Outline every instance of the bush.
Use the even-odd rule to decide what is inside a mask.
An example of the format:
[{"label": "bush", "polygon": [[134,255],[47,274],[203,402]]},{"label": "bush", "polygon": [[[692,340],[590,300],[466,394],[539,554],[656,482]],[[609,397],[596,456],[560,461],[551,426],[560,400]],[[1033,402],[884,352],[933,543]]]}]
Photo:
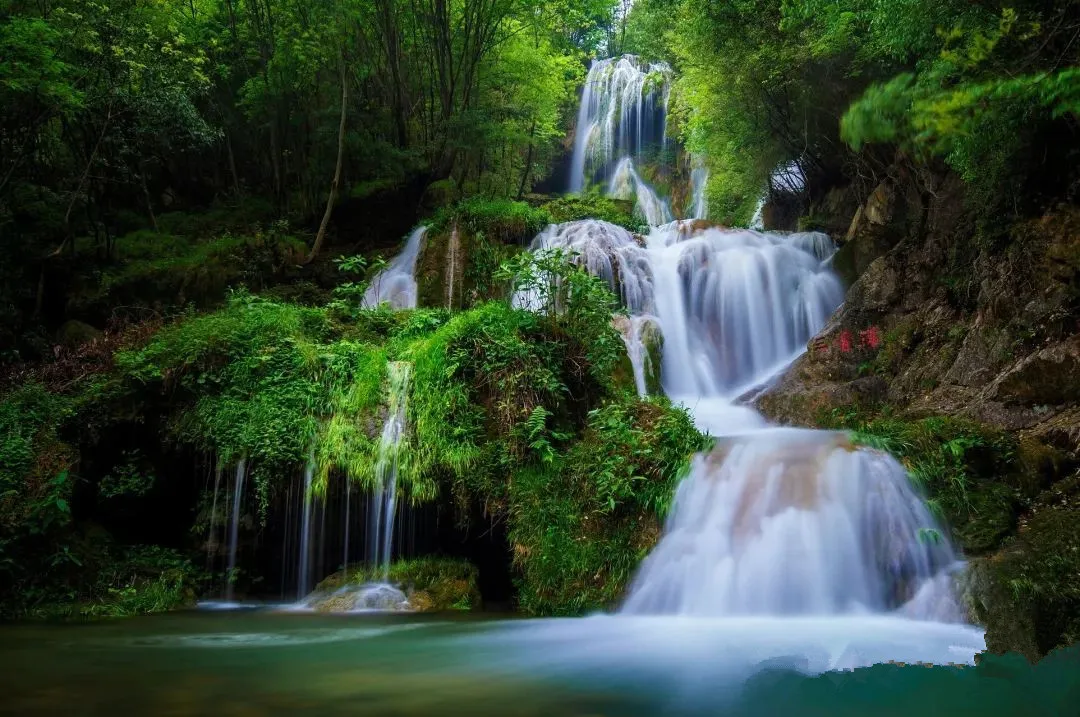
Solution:
[{"label": "bush", "polygon": [[514,476],[509,495],[510,536],[516,565],[520,571],[519,604],[524,611],[536,614],[574,614],[611,607],[623,595],[635,569],[659,539],[662,519],[692,454],[707,447],[708,439],[698,432],[684,409],[673,406],[664,398],[639,399],[630,396],[590,412],[584,437],[547,465],[525,467]]}]

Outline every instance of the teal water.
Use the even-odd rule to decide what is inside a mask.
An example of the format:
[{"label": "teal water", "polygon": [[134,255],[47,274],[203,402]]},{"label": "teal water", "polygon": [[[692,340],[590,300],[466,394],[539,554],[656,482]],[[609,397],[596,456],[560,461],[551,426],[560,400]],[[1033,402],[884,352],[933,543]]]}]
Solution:
[{"label": "teal water", "polygon": [[[988,657],[975,666],[876,665],[849,670],[820,670],[830,664],[877,659],[859,641],[903,650],[903,624],[872,618],[841,628],[827,621],[720,622],[608,617],[553,620],[509,620],[467,615],[337,615],[295,614],[267,611],[197,611],[78,625],[19,625],[0,628],[0,713],[24,715],[490,715],[696,715],[814,717],[973,715],[1080,715],[1080,648],[1055,653],[1035,666],[1016,656]],[[844,629],[852,634],[839,641],[822,637]]]}]

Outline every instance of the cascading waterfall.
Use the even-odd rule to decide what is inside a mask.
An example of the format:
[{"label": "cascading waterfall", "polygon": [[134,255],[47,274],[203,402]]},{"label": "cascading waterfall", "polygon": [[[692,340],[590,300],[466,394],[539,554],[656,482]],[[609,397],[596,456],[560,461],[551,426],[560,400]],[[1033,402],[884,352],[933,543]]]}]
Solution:
[{"label": "cascading waterfall", "polygon": [[664,63],[645,64],[634,56],[627,55],[619,58],[593,61],[585,83],[578,116],[569,187],[570,192],[583,192],[587,180],[595,181],[607,177],[617,158],[639,156],[648,145],[666,142],[666,117],[668,86],[672,70]]},{"label": "cascading waterfall", "polygon": [[617,58],[594,61],[587,76],[577,121],[569,184],[569,192],[583,192],[588,183],[606,184],[609,196],[634,201],[638,214],[652,226],[672,220],[671,208],[638,173],[635,163],[663,152],[667,145],[667,115],[670,93],[671,68],[665,63],[646,64],[632,54]]},{"label": "cascading waterfall", "polygon": [[[388,385],[387,414],[379,440],[374,469],[374,486],[368,501],[366,563],[378,573],[380,580],[360,585],[345,585],[331,595],[313,593],[301,601],[301,606],[332,605],[334,611],[401,610],[410,608],[405,594],[389,582],[389,570],[392,557],[397,503],[397,479],[399,460],[407,427],[407,401],[412,365],[407,362],[396,361],[388,363]],[[301,552],[301,580],[307,574],[310,549],[308,544],[312,511],[310,500],[305,500],[304,521]],[[348,504],[351,488],[347,485],[345,490],[346,514],[343,568],[348,565]],[[310,469],[305,475],[305,495],[310,495]],[[307,595],[309,587],[302,583],[299,595]],[[325,520],[325,503],[320,503],[323,507],[322,516]],[[325,545],[324,535],[318,543]]]},{"label": "cascading waterfall", "polygon": [[[699,222],[681,221],[654,228],[643,245],[624,229],[601,221],[587,220],[550,227],[534,240],[532,250],[563,248],[590,272],[606,280],[620,296],[631,317],[616,324],[624,335],[640,392],[646,352],[640,351],[642,326],[656,327],[662,335],[662,385],[666,395],[688,407],[700,427],[720,439],[717,449],[695,457],[690,474],[681,482],[661,541],[641,566],[623,607],[625,614],[669,614],[703,616],[764,615],[774,616],[894,613],[921,620],[964,621],[951,590],[951,576],[960,564],[946,534],[912,488],[903,467],[886,454],[854,446],[843,433],[773,428],[739,398],[769,382],[797,357],[843,299],[842,286],[827,266],[836,247],[821,233],[784,234],[702,227]],[[535,297],[517,296],[517,306],[532,306]]]},{"label": "cascading waterfall", "polygon": [[297,594],[301,596],[306,595],[311,587],[312,526],[312,516],[316,498],[313,494],[312,489],[315,468],[314,457],[310,456],[305,467],[302,500],[302,513],[300,535],[299,562],[297,572]]},{"label": "cascading waterfall", "polygon": [[410,234],[402,251],[389,264],[385,269],[375,276],[364,295],[363,306],[373,309],[383,303],[389,303],[391,308],[398,309],[416,308],[417,302],[417,285],[415,277],[415,267],[427,229],[425,226],[419,226]]},{"label": "cascading waterfall", "polygon": [[635,200],[635,210],[649,225],[654,226],[670,222],[673,217],[670,209],[667,203],[659,198],[651,186],[639,176],[630,157],[625,157],[617,164],[609,185],[609,196],[620,199]]}]

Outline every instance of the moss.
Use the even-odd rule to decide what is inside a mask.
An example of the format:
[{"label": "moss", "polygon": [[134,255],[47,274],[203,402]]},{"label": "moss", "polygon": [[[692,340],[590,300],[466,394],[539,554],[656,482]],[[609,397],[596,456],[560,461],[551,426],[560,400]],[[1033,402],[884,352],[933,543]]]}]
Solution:
[{"label": "moss", "polygon": [[871,445],[888,451],[897,457],[907,469],[912,478],[927,494],[931,507],[949,524],[962,547],[971,555],[992,550],[1014,529],[1020,496],[1020,486],[1024,481],[1024,467],[1017,459],[1016,441],[1008,434],[968,420],[949,417],[933,417],[915,420],[876,417],[867,419],[856,413],[835,413],[833,427],[854,429],[855,442]]},{"label": "moss", "polygon": [[489,240],[486,235],[459,228],[455,250],[453,298],[448,297],[449,261],[449,246],[452,235],[452,230],[430,233],[417,262],[418,305],[425,307],[450,307],[456,309],[468,309],[488,300],[508,298],[509,286],[496,278],[500,264],[524,249],[518,244],[505,244]]},{"label": "moss", "polygon": [[565,222],[586,219],[600,219],[623,227],[632,232],[647,233],[647,229],[634,215],[634,202],[621,200],[591,194],[589,195],[569,195],[557,198],[543,205],[544,209],[549,212],[555,222]]},{"label": "moss", "polygon": [[624,593],[634,570],[659,538],[662,518],[691,455],[705,448],[708,440],[697,431],[685,410],[672,406],[665,398],[645,399],[627,398],[591,412],[583,440],[568,451],[563,459],[517,472],[509,494],[510,536],[516,565],[519,569],[520,608],[536,614],[576,614],[612,606]]},{"label": "moss", "polygon": [[1000,553],[978,568],[981,580],[974,604],[976,616],[987,626],[987,647],[996,652],[1016,650],[1034,660],[1057,647],[1080,642],[1080,523],[1080,473],[1053,486],[1037,498],[1030,514],[1023,518],[1019,531]]},{"label": "moss", "polygon": [[141,231],[118,238],[116,251],[118,259],[72,298],[73,307],[82,311],[100,309],[104,306],[123,305],[130,307],[177,308],[189,302],[204,308],[219,304],[224,298],[229,287],[246,284],[255,289],[260,289],[284,271],[301,263],[306,252],[306,243],[291,233],[286,224],[278,223],[265,228],[255,228],[244,234],[223,233],[210,238],[163,234]]},{"label": "moss", "polygon": [[542,208],[531,207],[528,203],[499,198],[471,197],[437,211],[429,223],[430,230],[437,233],[450,231],[454,226],[473,235],[481,234],[490,241],[512,244],[526,244],[542,229],[553,220],[551,214]]},{"label": "moss", "polygon": [[[480,609],[481,598],[478,586],[478,571],[472,564],[460,559],[429,556],[421,558],[399,560],[390,565],[385,579],[402,590],[406,595],[412,609],[421,612]],[[384,581],[384,573],[379,569],[363,565],[353,565],[326,578],[315,587],[315,595],[330,594],[344,586]]]}]

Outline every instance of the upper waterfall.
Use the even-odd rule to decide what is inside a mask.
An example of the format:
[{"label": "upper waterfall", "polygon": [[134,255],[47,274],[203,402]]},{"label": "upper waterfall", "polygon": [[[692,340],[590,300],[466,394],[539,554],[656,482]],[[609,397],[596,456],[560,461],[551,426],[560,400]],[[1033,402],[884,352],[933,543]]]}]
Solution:
[{"label": "upper waterfall", "polygon": [[638,157],[647,147],[666,144],[666,121],[671,69],[666,63],[645,63],[630,54],[617,58],[593,61],[588,73],[578,114],[569,188],[570,192],[581,192],[589,181],[603,181],[609,178],[616,163],[623,157]]}]

